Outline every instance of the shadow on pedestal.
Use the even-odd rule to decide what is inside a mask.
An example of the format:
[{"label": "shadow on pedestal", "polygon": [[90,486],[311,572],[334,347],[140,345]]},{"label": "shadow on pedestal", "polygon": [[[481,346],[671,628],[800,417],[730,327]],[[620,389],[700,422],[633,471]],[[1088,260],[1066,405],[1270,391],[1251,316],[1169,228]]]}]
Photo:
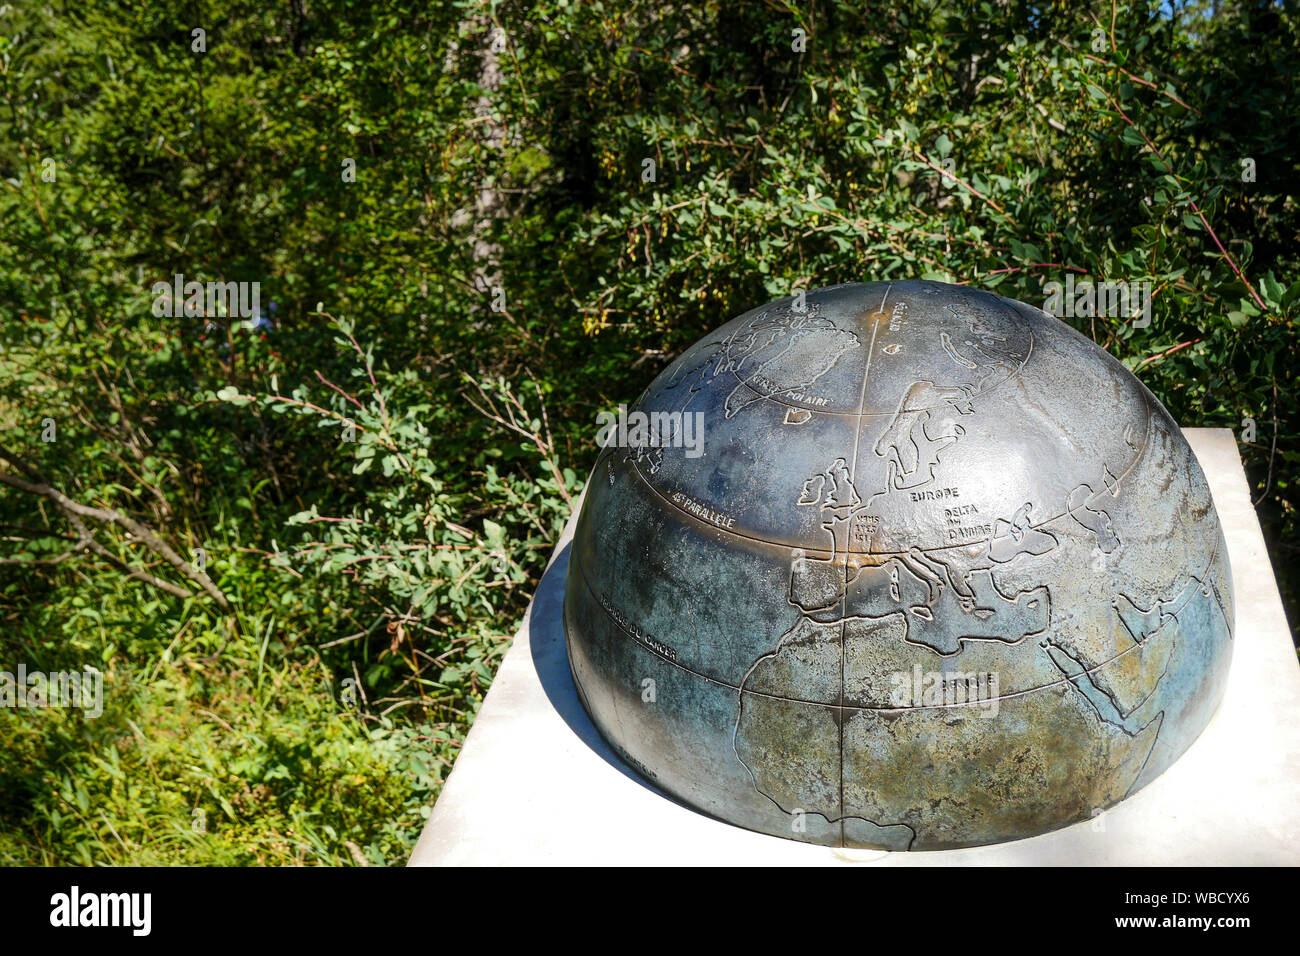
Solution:
[{"label": "shadow on pedestal", "polygon": [[683,803],[650,783],[629,767],[602,737],[581,703],[568,661],[563,624],[563,604],[571,544],[565,544],[544,575],[536,591],[529,617],[529,635],[532,660],[540,682],[552,706],[578,738],[599,756],[625,776],[645,788],[695,813],[700,811]]}]

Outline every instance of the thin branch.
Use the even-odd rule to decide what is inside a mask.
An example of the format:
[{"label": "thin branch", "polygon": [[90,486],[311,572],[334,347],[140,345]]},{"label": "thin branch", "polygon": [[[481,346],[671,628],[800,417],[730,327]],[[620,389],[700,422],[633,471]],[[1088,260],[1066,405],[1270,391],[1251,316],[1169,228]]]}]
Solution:
[{"label": "thin branch", "polygon": [[36,469],[20,456],[0,448],[0,458],[27,475],[31,481],[0,471],[0,482],[28,493],[43,497],[53,502],[65,516],[78,534],[80,547],[90,550],[127,575],[179,597],[192,597],[191,592],[124,563],[95,539],[83,519],[92,519],[117,525],[160,557],[186,578],[198,585],[226,611],[231,610],[228,599],[206,574],[187,562],[149,528],[115,509],[102,509],[81,504],[71,499],[45,481]]}]

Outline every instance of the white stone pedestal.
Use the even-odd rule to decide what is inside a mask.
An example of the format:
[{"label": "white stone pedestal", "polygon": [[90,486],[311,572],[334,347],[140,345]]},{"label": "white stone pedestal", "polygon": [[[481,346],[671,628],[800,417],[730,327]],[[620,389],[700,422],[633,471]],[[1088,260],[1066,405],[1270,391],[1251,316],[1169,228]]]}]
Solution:
[{"label": "white stone pedestal", "polygon": [[1187,428],[1186,434],[1206,474],[1227,539],[1236,603],[1234,654],[1224,702],[1202,735],[1176,763],[1151,784],[1099,818],[1026,840],[961,850],[905,853],[823,848],[756,833],[705,816],[663,794],[626,767],[600,737],[579,702],[568,668],[561,618],[571,521],[410,859],[410,865],[688,865],[876,863],[882,865],[1300,865],[1300,669],[1231,430]]}]

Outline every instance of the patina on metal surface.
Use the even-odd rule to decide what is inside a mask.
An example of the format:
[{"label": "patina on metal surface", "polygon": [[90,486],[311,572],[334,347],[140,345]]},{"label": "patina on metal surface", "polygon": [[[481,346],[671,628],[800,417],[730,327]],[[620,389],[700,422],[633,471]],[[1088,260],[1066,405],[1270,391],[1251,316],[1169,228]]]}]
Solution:
[{"label": "patina on metal surface", "polygon": [[1095,816],[1158,776],[1195,740],[1220,701],[1231,656],[1233,598],[1224,541],[1203,473],[1171,415],[1135,377],[1094,343],[1043,311],[990,293],[926,281],[838,285],[743,314],[687,350],[657,378],[634,408],[649,413],[703,413],[703,455],[672,447],[606,448],[593,471],[572,547],[564,611],[570,665],[584,705],[604,737],[644,778],[704,812],[753,830],[822,845],[906,849],[952,848],[1027,837]]}]

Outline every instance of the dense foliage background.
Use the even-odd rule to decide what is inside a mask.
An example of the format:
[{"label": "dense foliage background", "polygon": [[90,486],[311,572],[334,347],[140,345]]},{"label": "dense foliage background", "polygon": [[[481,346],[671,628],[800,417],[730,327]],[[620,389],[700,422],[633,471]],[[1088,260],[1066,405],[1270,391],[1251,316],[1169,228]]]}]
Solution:
[{"label": "dense foliage background", "polygon": [[[1150,328],[1113,318],[1070,320],[1137,372],[1183,425],[1234,428],[1293,620],[1296,602],[1297,204],[1300,21],[1294,3],[879,3],[446,2],[420,13],[383,1],[51,3],[0,7],[0,667],[105,672],[105,714],[0,709],[0,863],[400,863],[408,853],[595,457],[595,413],[634,398],[684,346],[733,315],[798,288],[895,277],[934,276],[1042,304],[1044,280],[1075,276],[1152,281],[1156,295]],[[262,322],[227,316],[155,317],[152,285],[181,272],[187,279],[260,282]]]}]

